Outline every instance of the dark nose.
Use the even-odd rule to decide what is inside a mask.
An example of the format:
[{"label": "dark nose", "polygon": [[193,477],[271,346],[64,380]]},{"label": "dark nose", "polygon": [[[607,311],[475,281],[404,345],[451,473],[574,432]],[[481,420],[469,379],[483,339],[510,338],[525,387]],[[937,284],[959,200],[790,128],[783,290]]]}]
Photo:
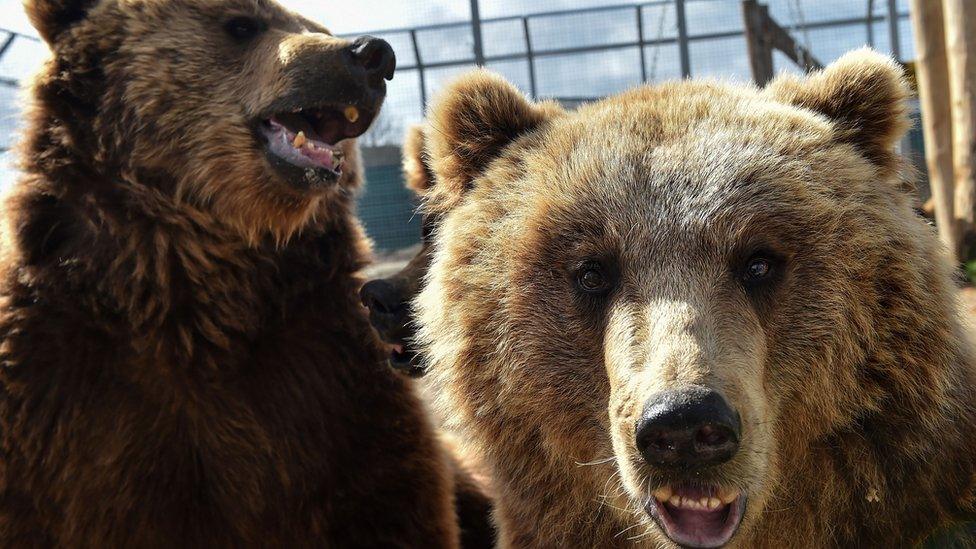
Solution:
[{"label": "dark nose", "polygon": [[642,414],[636,425],[636,444],[646,462],[654,466],[679,469],[692,469],[724,463],[732,458],[738,449],[741,430],[739,415],[728,404],[721,394],[705,387],[695,386],[688,388],[658,393],[646,401]]},{"label": "dark nose", "polygon": [[402,294],[395,285],[384,279],[376,279],[368,282],[363,286],[360,292],[360,296],[363,304],[367,307],[375,314],[390,317],[398,317],[406,313],[407,305],[403,298]]},{"label": "dark nose", "polygon": [[375,86],[380,84],[383,79],[392,80],[396,64],[395,54],[389,43],[382,39],[369,36],[364,36],[356,39],[350,46],[354,63],[366,71],[367,77],[371,84]]}]

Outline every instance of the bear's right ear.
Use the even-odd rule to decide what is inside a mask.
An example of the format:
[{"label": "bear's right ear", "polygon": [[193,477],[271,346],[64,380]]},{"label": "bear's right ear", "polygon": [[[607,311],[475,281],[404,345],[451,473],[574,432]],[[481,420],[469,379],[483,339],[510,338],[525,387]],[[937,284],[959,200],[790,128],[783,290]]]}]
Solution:
[{"label": "bear's right ear", "polygon": [[408,128],[403,145],[403,171],[407,187],[419,196],[423,196],[433,186],[434,178],[426,156],[425,145],[426,141],[422,125],[415,125]]},{"label": "bear's right ear", "polygon": [[502,77],[483,69],[479,69],[463,76],[445,88],[431,105],[428,114],[428,124],[425,129],[427,158],[437,183],[427,194],[427,208],[431,211],[447,211],[457,204],[476,178],[517,138],[536,129],[544,122],[563,113],[563,109],[553,102],[533,103]]},{"label": "bear's right ear", "polygon": [[29,19],[44,40],[53,45],[58,36],[71,25],[83,19],[91,8],[98,0],[24,0],[24,7]]}]

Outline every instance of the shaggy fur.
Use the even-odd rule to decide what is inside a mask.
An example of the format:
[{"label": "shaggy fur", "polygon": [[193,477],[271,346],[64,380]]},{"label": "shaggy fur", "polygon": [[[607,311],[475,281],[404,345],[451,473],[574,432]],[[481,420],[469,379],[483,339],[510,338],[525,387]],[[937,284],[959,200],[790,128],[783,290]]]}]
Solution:
[{"label": "shaggy fur", "polygon": [[[355,295],[368,245],[351,209],[360,178],[354,139],[343,141],[348,161],[340,181],[314,185],[288,179],[270,165],[250,121],[285,98],[325,102],[346,76],[340,63],[350,43],[330,36],[324,28],[265,0],[30,0],[26,10],[54,52],[34,82],[21,159],[23,175],[5,201],[0,288],[0,544],[4,547],[453,547],[458,543],[449,476],[434,433],[408,381],[392,373]],[[230,39],[225,29],[227,18],[245,16],[266,24],[268,29],[247,43]]]},{"label": "shaggy fur", "polygon": [[403,173],[407,188],[413,191],[417,196],[422,198],[428,190],[433,187],[434,179],[426,154],[425,147],[426,142],[422,125],[412,126],[407,130],[402,148],[403,152]]},{"label": "shaggy fur", "polygon": [[[420,250],[402,269],[385,278],[370,280],[361,291],[365,305],[370,308],[370,322],[383,341],[400,347],[401,351],[390,358],[390,366],[406,375],[418,377],[425,373],[420,366],[424,361],[414,354],[413,339],[415,324],[409,305],[419,292],[422,281],[428,270],[431,252],[430,234],[437,218],[425,213],[422,217],[422,242]],[[495,529],[491,519],[493,505],[487,480],[481,472],[483,468],[463,452],[457,451],[461,448],[450,435],[444,434],[451,458],[449,462],[454,473],[455,487],[455,504],[461,532],[461,546],[467,548],[494,548],[496,540]],[[407,187],[421,198],[435,184],[424,154],[424,136],[421,126],[413,126],[408,129],[403,146],[403,174]],[[370,288],[377,283],[383,286],[383,297],[392,302],[378,307],[374,296],[369,296]],[[397,359],[409,355],[409,360]]]},{"label": "shaggy fur", "polygon": [[[897,64],[871,51],[858,51],[808,78],[783,76],[764,90],[718,83],[687,81],[644,87],[565,113],[529,102],[510,85],[487,72],[471,73],[447,88],[431,108],[427,149],[437,182],[425,207],[442,216],[428,279],[417,301],[422,348],[447,410],[492,471],[502,545],[515,547],[675,546],[643,509],[653,489],[688,481],[737,488],[747,497],[745,516],[730,545],[737,547],[909,546],[937,528],[974,512],[976,367],[949,265],[931,227],[914,214],[893,146],[906,127],[903,102],[908,92]],[[742,440],[733,460],[689,476],[646,464],[634,447],[635,423],[647,398],[658,391],[692,384],[709,386],[723,394],[742,417]],[[597,264],[611,284],[605,295],[585,294],[578,284],[583,265]],[[774,274],[758,286],[743,282],[748,257],[771,256]]]}]

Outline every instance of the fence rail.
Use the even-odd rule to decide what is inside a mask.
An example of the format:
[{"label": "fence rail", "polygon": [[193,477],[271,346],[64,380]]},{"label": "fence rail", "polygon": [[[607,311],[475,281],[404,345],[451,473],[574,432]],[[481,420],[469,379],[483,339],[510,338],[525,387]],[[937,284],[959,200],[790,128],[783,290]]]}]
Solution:
[{"label": "fence rail", "polygon": [[[435,24],[405,28],[394,28],[341,35],[347,37],[365,34],[384,36],[408,35],[414,58],[414,63],[398,67],[402,71],[417,71],[418,75],[421,109],[427,102],[426,72],[435,69],[525,60],[528,66],[530,97],[538,98],[536,59],[549,57],[637,48],[639,52],[641,83],[647,83],[654,76],[647,73],[645,47],[678,45],[680,73],[684,79],[693,75],[689,50],[689,43],[745,36],[744,30],[693,34],[689,33],[685,9],[686,0],[658,0],[638,4],[620,4],[565,10],[548,11],[517,16],[507,16],[460,22]],[[636,39],[583,46],[541,49],[533,48],[531,22],[570,15],[606,13],[632,10]],[[910,17],[907,11],[898,12],[896,0],[887,0],[888,10],[884,16],[873,15],[872,2],[868,2],[868,8],[863,17],[836,18],[802,24],[780,25],[789,33],[826,28],[865,25],[869,45],[874,46],[873,23],[887,22],[891,34],[892,53],[900,57],[897,23]],[[470,28],[474,39],[470,56],[442,61],[424,61],[418,34],[429,31]],[[523,52],[488,55],[477,52],[481,26],[505,22],[521,22]],[[644,27],[645,11],[651,8],[664,9],[672,5],[675,12],[676,35],[672,37],[648,38]]]},{"label": "fence rail", "polygon": [[[380,29],[365,33],[385,37],[394,45],[401,62],[381,116],[361,141],[368,185],[359,200],[359,215],[381,254],[415,244],[420,236],[419,219],[414,215],[410,192],[403,186],[397,145],[407,125],[421,120],[429,95],[460,68],[484,64],[503,74],[533,97],[551,97],[572,106],[636,84],[667,78],[712,75],[750,76],[739,0],[650,0],[642,2],[523,14],[412,27]],[[820,9],[812,18],[777,12],[778,24],[816,53],[819,60],[829,62],[845,50],[863,43],[889,48],[897,57],[901,47],[910,52],[911,43],[906,12],[898,12],[895,0],[865,0],[839,11]],[[0,153],[4,153],[21,119],[13,88],[39,58],[41,44],[36,36],[0,29],[0,90],[0,108],[0,138]],[[0,183],[13,179],[15,170],[9,153],[0,154]],[[921,151],[921,137],[913,131],[910,151]],[[821,0],[798,0],[808,6],[822,6]],[[784,0],[759,0],[763,3],[785,6]],[[894,33],[895,39],[885,43],[885,36]],[[786,55],[776,61],[792,64]],[[899,43],[897,36],[900,23],[903,35]]]}]

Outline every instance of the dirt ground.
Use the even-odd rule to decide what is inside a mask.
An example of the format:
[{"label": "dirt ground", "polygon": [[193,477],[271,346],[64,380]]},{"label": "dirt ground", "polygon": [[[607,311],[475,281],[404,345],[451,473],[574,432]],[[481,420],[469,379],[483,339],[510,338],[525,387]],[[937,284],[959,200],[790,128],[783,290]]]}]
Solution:
[{"label": "dirt ground", "polygon": [[419,252],[421,245],[417,244],[406,248],[388,253],[378,252],[374,253],[374,261],[364,269],[363,273],[367,280],[375,278],[383,278],[395,273],[401,269]]}]

